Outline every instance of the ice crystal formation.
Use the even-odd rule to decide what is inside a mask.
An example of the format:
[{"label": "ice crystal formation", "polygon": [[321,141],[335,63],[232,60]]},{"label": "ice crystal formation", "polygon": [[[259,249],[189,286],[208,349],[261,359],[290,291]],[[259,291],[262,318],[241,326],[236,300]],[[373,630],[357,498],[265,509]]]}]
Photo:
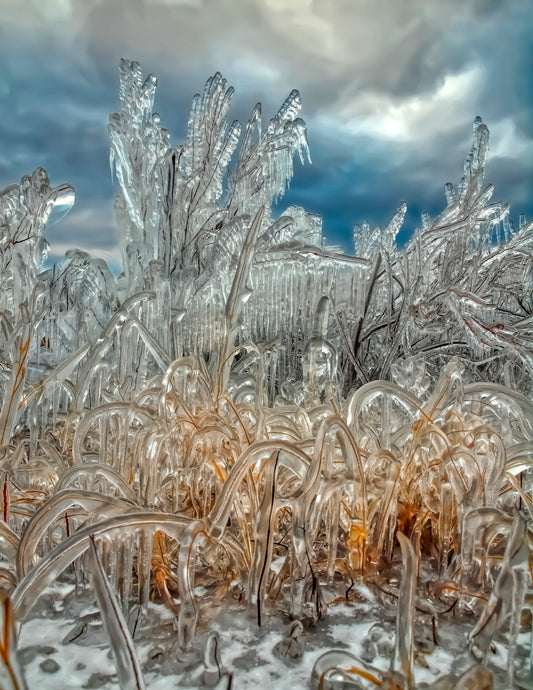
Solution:
[{"label": "ice crystal formation", "polygon": [[[531,623],[533,408],[533,222],[512,226],[507,204],[491,203],[493,187],[483,185],[489,133],[479,117],[474,122],[473,143],[457,188],[447,183],[445,209],[435,218],[425,217],[404,247],[396,242],[407,208],[402,202],[385,229],[362,224],[354,230],[354,256],[325,245],[320,218],[296,206],[274,214],[292,176],[295,156],[304,164],[310,157],[296,90],[264,126],[259,103],[244,126],[227,120],[233,92],[218,73],[194,99],[184,145],[174,148],[153,109],[156,79],[143,79],[138,63],[120,62],[120,112],[110,116],[111,165],[118,184],[115,212],[124,273],[116,280],[103,261],[72,249],[59,269],[41,270],[47,246],[43,233],[49,215],[66,211],[75,198],[69,185],[52,188],[42,168],[0,193],[1,332],[0,347],[0,561],[0,685],[4,690],[26,687],[24,664],[17,658],[17,635],[50,591],[69,591],[49,611],[91,595],[99,607],[104,630],[92,645],[109,645],[116,660],[116,677],[121,688],[144,688],[156,674],[174,674],[183,687],[243,687],[247,664],[228,664],[214,629],[216,615],[232,612],[259,634],[269,625],[280,633],[271,654],[278,660],[276,687],[288,687],[290,668],[307,663],[310,688],[454,688],[527,687],[532,680]],[[324,633],[341,608],[350,625],[371,621],[356,650]],[[62,644],[83,646],[88,624],[82,615]],[[457,657],[453,666],[441,664],[447,645]]]}]

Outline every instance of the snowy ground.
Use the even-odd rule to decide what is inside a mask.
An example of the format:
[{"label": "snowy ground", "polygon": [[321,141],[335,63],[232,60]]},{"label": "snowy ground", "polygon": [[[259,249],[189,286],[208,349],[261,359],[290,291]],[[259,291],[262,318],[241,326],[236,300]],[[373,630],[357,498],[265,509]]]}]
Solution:
[{"label": "snowy ground", "polygon": [[[365,655],[365,641],[371,628],[378,620],[383,629],[379,653],[371,663],[384,671],[389,668],[391,647],[394,643],[394,611],[371,603],[339,604],[329,608],[321,622],[303,631],[304,655],[298,663],[285,662],[273,653],[274,646],[282,640],[288,629],[289,620],[272,611],[261,628],[243,611],[230,612],[212,608],[209,629],[218,632],[222,666],[233,673],[233,690],[301,690],[308,688],[313,664],[322,653],[333,648],[344,649],[358,656]],[[119,687],[114,665],[98,610],[87,595],[77,595],[69,584],[45,591],[34,609],[29,620],[22,625],[19,640],[19,652],[29,688],[43,690],[70,690],[98,688],[109,690]],[[148,619],[136,633],[135,640],[145,674],[147,690],[164,690],[201,687],[202,664],[200,656],[205,645],[206,632],[200,632],[195,642],[196,656],[186,662],[179,662],[171,649],[175,634],[172,620],[164,607],[151,605]],[[450,618],[439,624],[439,646],[415,654],[415,676],[418,683],[430,683],[442,674],[452,672],[456,674],[472,665],[473,661],[467,649],[465,637],[469,627]],[[496,643],[489,664],[492,671],[498,674],[495,688],[504,687],[504,670],[506,666],[506,651],[503,643]],[[529,652],[529,634],[525,632],[518,639],[522,667]],[[423,624],[418,633],[424,635]]]}]

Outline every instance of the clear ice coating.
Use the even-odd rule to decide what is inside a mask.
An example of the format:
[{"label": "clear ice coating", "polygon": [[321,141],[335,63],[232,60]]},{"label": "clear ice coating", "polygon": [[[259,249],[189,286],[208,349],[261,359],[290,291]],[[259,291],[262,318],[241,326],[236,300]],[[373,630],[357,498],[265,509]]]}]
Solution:
[{"label": "clear ice coating", "polygon": [[[25,688],[24,669],[17,658],[15,621],[23,625],[49,586],[76,585],[75,597],[94,590],[122,688],[145,688],[144,673],[176,673],[183,686],[228,688],[244,669],[224,666],[218,635],[208,632],[218,611],[248,612],[254,626],[277,620],[281,633],[273,650],[281,669],[311,661],[310,688],[462,688],[527,687],[533,680],[531,633],[533,514],[533,222],[513,228],[506,203],[491,203],[493,187],[483,185],[489,133],[479,117],[474,121],[473,142],[458,186],[445,185],[446,207],[435,219],[425,216],[405,246],[396,243],[408,207],[402,201],[387,227],[356,226],[353,257],[325,244],[319,217],[293,206],[278,217],[272,209],[292,179],[294,158],[310,161],[299,93],[294,90],[264,127],[259,103],[244,126],[227,119],[234,91],[218,73],[194,99],[184,145],[174,148],[153,107],[157,79],[143,77],[137,62],[120,61],[120,112],[110,116],[111,168],[119,186],[115,206],[123,274],[116,280],[104,261],[73,248],[62,266],[41,272],[47,248],[45,225],[71,208],[75,191],[67,184],[52,189],[42,168],[0,193],[0,258],[4,288],[0,292],[0,596],[0,688]],[[317,645],[315,632],[344,604],[355,621],[374,621],[358,653]],[[136,647],[151,628],[156,604],[162,604],[172,626],[156,647],[141,655]],[[82,617],[63,643],[72,646],[88,626]],[[438,661],[446,648],[459,655],[452,669]]]}]

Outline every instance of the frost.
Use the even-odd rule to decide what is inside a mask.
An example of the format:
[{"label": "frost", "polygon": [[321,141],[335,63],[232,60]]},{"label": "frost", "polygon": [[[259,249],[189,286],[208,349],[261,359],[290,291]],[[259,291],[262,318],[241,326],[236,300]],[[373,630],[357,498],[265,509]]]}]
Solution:
[{"label": "frost", "polygon": [[[474,121],[473,142],[459,185],[445,184],[445,208],[435,219],[425,215],[405,246],[397,242],[408,208],[402,201],[386,227],[356,226],[353,257],[325,244],[319,217],[295,206],[276,212],[297,165],[310,162],[299,93],[294,90],[264,127],[259,103],[244,126],[228,119],[234,89],[217,73],[194,98],[184,145],[173,146],[154,109],[156,78],[144,78],[137,62],[120,61],[120,112],[110,116],[111,168],[118,187],[115,207],[123,274],[115,279],[104,261],[72,248],[61,266],[41,271],[46,252],[45,225],[73,205],[74,191],[68,184],[52,188],[42,168],[0,193],[0,260],[4,284],[0,297],[0,576],[6,636],[0,671],[6,687],[25,687],[14,639],[13,617],[23,623],[56,592],[62,606],[49,606],[49,615],[65,615],[64,645],[99,645],[95,616],[61,613],[94,590],[123,687],[144,687],[143,674],[172,674],[184,686],[228,687],[253,667],[256,652],[283,679],[306,677],[313,687],[487,687],[531,682],[533,656],[524,646],[525,633],[531,640],[533,424],[533,225],[523,218],[515,231],[506,204],[492,202],[493,188],[483,182],[490,133],[479,117]],[[326,650],[345,641],[328,637],[327,624],[337,616],[348,630],[354,616],[368,635],[351,648]],[[254,622],[227,662],[228,630],[217,624],[247,610]],[[506,650],[501,659],[491,658],[492,649]]]}]

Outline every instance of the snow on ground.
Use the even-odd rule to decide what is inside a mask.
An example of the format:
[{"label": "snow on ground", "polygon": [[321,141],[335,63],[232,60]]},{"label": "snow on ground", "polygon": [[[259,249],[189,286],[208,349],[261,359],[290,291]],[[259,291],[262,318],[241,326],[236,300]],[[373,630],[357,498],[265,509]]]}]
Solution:
[{"label": "snow on ground", "polygon": [[[191,658],[183,662],[177,661],[178,653],[171,648],[176,636],[172,618],[164,607],[151,604],[148,617],[140,626],[135,638],[148,690],[169,690],[201,687],[203,668],[201,658],[205,644],[207,627],[218,635],[222,666],[233,673],[233,690],[303,690],[308,688],[313,665],[321,654],[333,648],[344,649],[359,657],[365,654],[365,643],[373,626],[380,625],[380,645],[372,664],[383,670],[388,670],[395,634],[394,611],[370,603],[340,604],[330,607],[321,621],[314,627],[305,627],[302,637],[305,652],[298,663],[285,662],[273,653],[274,647],[286,634],[290,620],[280,612],[270,611],[261,628],[243,609],[231,611],[213,607],[209,610],[211,620],[200,627]],[[29,618],[20,628],[19,653],[29,688],[41,690],[115,689],[119,687],[112,655],[102,626],[99,612],[87,592],[78,594],[71,585],[59,585],[44,592]],[[416,653],[414,666],[417,683],[430,683],[444,673],[458,673],[474,663],[467,650],[466,635],[470,627],[453,619],[446,619],[439,627],[440,644],[429,653]],[[504,673],[506,665],[505,644],[496,644],[490,663],[491,670]],[[523,666],[529,644],[529,633],[523,633],[518,641]]]}]

